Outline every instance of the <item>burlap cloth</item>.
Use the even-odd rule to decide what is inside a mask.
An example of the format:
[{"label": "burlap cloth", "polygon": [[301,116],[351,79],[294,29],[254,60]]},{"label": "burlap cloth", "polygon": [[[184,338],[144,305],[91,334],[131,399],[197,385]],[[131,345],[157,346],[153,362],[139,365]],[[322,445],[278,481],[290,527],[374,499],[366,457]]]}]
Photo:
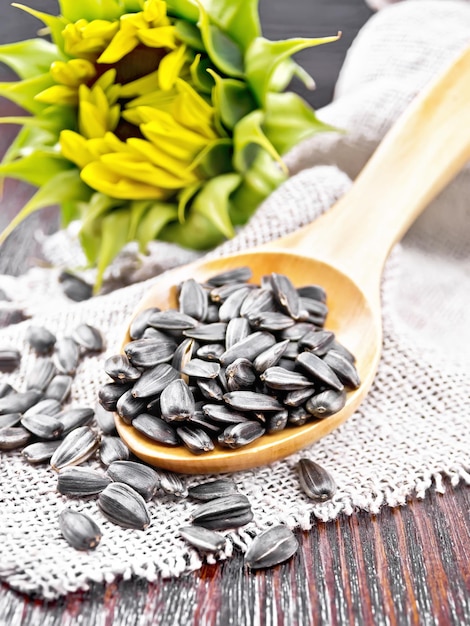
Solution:
[{"label": "burlap cloth", "polygon": [[[469,383],[470,329],[468,311],[470,287],[470,171],[468,167],[423,215],[391,256],[383,283],[384,349],[376,381],[367,399],[353,417],[340,428],[301,453],[329,468],[338,483],[338,492],[331,502],[314,506],[300,491],[295,468],[299,455],[260,469],[234,474],[240,490],[252,500],[255,520],[240,531],[231,533],[226,552],[218,557],[228,558],[235,544],[245,548],[255,533],[276,522],[309,530],[316,518],[326,521],[359,508],[375,514],[383,505],[404,505],[409,497],[422,497],[428,488],[444,489],[443,477],[449,477],[452,484],[470,481],[470,387]],[[345,134],[325,134],[301,145],[289,155],[288,162],[295,175],[266,201],[247,227],[233,240],[212,253],[218,255],[268,241],[313,220],[343,194],[391,124],[415,93],[470,41],[470,6],[468,2],[419,0],[394,5],[375,15],[359,34],[348,54],[337,85],[335,101],[318,113],[322,119],[349,131]],[[87,586],[88,580],[111,581],[116,575],[139,575],[151,580],[160,572],[172,576],[201,566],[201,557],[182,542],[176,530],[188,520],[193,503],[160,495],[150,505],[152,524],[145,532],[125,530],[106,521],[99,512],[94,498],[70,501],[56,493],[56,474],[46,467],[31,467],[16,453],[6,453],[1,456],[0,576],[16,589],[50,598]],[[0,331],[0,345],[18,345],[24,352],[20,372],[1,377],[21,389],[36,357],[25,347],[24,334],[30,323],[44,325],[61,337],[81,322],[89,322],[104,331],[108,352],[82,361],[73,386],[71,405],[94,405],[98,388],[108,379],[102,370],[105,356],[115,352],[130,314],[153,280],[144,281],[77,305],[67,301],[56,284],[57,270],[36,269],[19,279],[3,276],[0,285],[34,318]],[[56,516],[67,505],[90,514],[102,527],[103,538],[97,550],[86,553],[75,551],[61,537]],[[158,243],[142,268],[133,275],[134,280],[149,270],[183,262],[195,255]],[[63,234],[45,246],[56,260],[70,261],[71,243]],[[132,249],[124,262],[113,267],[113,281],[123,280],[132,266]],[[187,485],[200,481],[200,477],[187,477]]]}]

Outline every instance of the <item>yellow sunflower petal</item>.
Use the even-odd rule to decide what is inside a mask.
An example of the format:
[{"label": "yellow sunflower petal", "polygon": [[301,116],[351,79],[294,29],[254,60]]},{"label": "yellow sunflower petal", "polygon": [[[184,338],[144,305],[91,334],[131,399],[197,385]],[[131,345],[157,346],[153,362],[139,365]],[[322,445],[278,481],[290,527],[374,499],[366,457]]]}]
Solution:
[{"label": "yellow sunflower petal", "polygon": [[83,168],[81,172],[81,177],[83,181],[91,187],[114,198],[135,200],[140,199],[164,199],[165,193],[160,189],[154,186],[139,182],[128,178],[112,170],[105,164],[99,161],[95,161]]},{"label": "yellow sunflower petal", "polygon": [[78,93],[77,88],[64,85],[54,85],[37,94],[34,99],[40,102],[51,104],[70,105],[76,105],[78,102]]},{"label": "yellow sunflower petal", "polygon": [[193,182],[197,178],[189,173],[181,172],[182,176],[173,174],[163,169],[136,155],[117,153],[112,154],[107,154],[102,156],[100,162],[104,164],[111,170],[124,177],[143,183],[156,186],[162,190],[168,190],[179,189],[183,187],[189,182]]},{"label": "yellow sunflower petal", "polygon": [[50,71],[51,75],[56,82],[71,87],[78,87],[80,84],[85,83],[91,79],[96,75],[96,71],[94,65],[86,59],[73,59],[67,62],[56,61],[51,64]]},{"label": "yellow sunflower petal", "polygon": [[82,135],[70,130],[63,130],[60,135],[60,145],[63,156],[73,162],[80,168],[84,167],[95,159],[95,155],[91,153],[89,143]]},{"label": "yellow sunflower petal", "polygon": [[160,27],[141,29],[136,34],[141,43],[149,47],[156,48],[176,48],[175,33],[175,28],[172,26],[164,26]]},{"label": "yellow sunflower petal", "polygon": [[158,75],[160,87],[163,90],[168,90],[172,88],[177,80],[186,60],[186,46],[182,45],[173,51],[164,56],[159,65]]}]

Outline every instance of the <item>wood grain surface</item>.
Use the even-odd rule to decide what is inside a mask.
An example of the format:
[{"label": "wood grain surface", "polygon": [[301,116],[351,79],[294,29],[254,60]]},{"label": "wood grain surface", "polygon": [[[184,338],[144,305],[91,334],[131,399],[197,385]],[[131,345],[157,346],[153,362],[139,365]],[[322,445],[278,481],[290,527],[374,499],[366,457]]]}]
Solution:
[{"label": "wood grain surface", "polygon": [[[119,580],[109,585],[92,584],[89,591],[71,594],[52,603],[20,594],[4,585],[0,585],[0,626],[67,626],[77,624],[95,626],[177,626],[275,625],[280,626],[470,626],[470,490],[464,485],[453,487],[446,483],[446,493],[441,495],[430,489],[423,501],[413,498],[402,508],[383,508],[376,517],[362,511],[339,517],[335,522],[316,524],[310,532],[298,532],[301,547],[292,561],[267,571],[252,573],[244,568],[242,555],[237,554],[230,560],[177,579],[161,580],[149,583],[141,579]],[[328,101],[347,47],[370,12],[361,0],[261,0],[260,7],[266,36],[276,38],[298,34],[320,36],[343,30],[341,42],[303,53],[302,61],[313,73],[319,86],[317,93],[308,96],[317,108]],[[33,246],[35,229],[54,229],[57,223],[56,213],[51,210],[30,218],[0,250],[0,272],[18,274],[37,262]],[[0,43],[33,35],[38,23],[29,16],[18,13],[18,18],[0,19]],[[7,187],[0,209],[0,225],[31,192],[26,186],[15,186],[12,190]],[[54,0],[29,0],[30,5],[42,10],[54,10]],[[8,131],[3,127],[0,134],[0,148],[8,144]],[[8,80],[8,72],[0,66],[0,80]],[[2,0],[2,15],[6,15],[7,1]],[[5,103],[0,103],[1,113],[6,114]]]}]

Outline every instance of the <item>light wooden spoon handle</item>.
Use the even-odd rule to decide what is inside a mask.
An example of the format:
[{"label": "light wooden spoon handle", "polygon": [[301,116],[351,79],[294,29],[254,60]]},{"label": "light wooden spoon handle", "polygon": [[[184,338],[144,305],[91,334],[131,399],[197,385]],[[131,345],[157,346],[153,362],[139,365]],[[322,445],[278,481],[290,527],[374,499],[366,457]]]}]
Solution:
[{"label": "light wooden spoon handle", "polygon": [[379,307],[379,282],[383,266],[392,246],[400,239],[428,204],[452,179],[470,158],[470,48],[467,48],[448,69],[428,86],[412,103],[386,136],[364,168],[351,189],[335,206],[312,224],[273,243],[276,248],[288,248],[296,252],[325,261],[343,271],[358,284],[366,295]]}]

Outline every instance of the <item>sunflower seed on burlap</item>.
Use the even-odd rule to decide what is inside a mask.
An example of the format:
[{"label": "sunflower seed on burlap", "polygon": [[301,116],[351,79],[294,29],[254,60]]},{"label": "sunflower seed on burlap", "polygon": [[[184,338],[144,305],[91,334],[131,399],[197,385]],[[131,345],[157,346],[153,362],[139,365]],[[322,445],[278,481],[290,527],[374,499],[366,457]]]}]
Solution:
[{"label": "sunflower seed on burlap", "polygon": [[39,354],[45,354],[51,351],[56,342],[56,336],[45,327],[37,326],[31,326],[26,330],[25,338],[28,344]]},{"label": "sunflower seed on burlap", "polygon": [[268,413],[266,416],[265,428],[267,433],[271,433],[278,432],[284,429],[288,422],[288,410],[284,409],[275,413]]},{"label": "sunflower seed on burlap", "polygon": [[181,285],[179,293],[179,308],[180,312],[185,314],[200,321],[204,320],[207,314],[208,302],[208,295],[201,285],[191,278],[184,281]]},{"label": "sunflower seed on burlap", "polygon": [[201,454],[212,451],[214,448],[214,444],[211,438],[204,429],[191,426],[191,427],[182,426],[176,428],[177,433],[182,442],[189,450],[195,454]]},{"label": "sunflower seed on burlap", "polygon": [[176,349],[176,344],[173,340],[169,338],[165,340],[158,339],[146,339],[144,338],[127,343],[124,347],[124,351],[133,367],[143,367],[145,368],[152,367],[160,363],[168,362],[172,359]]},{"label": "sunflower seed on burlap", "polygon": [[250,503],[247,497],[242,494],[233,494],[217,498],[200,505],[193,510],[191,517],[192,524],[213,530],[223,530],[242,526],[250,522],[253,518],[253,514]]},{"label": "sunflower seed on burlap", "polygon": [[80,302],[91,298],[93,294],[93,286],[77,275],[67,270],[63,270],[58,277],[59,284],[61,285],[62,290],[67,297],[76,302]]},{"label": "sunflower seed on burlap", "polygon": [[17,349],[13,348],[6,347],[0,349],[0,370],[6,372],[10,372],[16,369],[19,365],[21,361],[21,353]]},{"label": "sunflower seed on burlap", "polygon": [[0,450],[10,450],[17,449],[24,446],[31,439],[31,433],[21,426],[17,426],[13,427],[7,427],[0,429]]},{"label": "sunflower seed on burlap", "polygon": [[129,361],[127,355],[120,354],[118,355],[112,355],[111,357],[107,358],[104,364],[104,370],[108,376],[113,379],[114,382],[119,383],[134,383],[141,375],[141,371],[132,365]]},{"label": "sunflower seed on burlap", "polygon": [[75,374],[80,358],[80,352],[78,344],[70,337],[64,337],[56,342],[54,349],[53,360],[58,371],[63,374],[71,375]]},{"label": "sunflower seed on burlap", "polygon": [[299,545],[297,540],[292,531],[283,525],[279,525],[272,527],[255,537],[245,555],[245,563],[251,569],[258,569],[272,567],[284,562],[292,557],[298,549]]},{"label": "sunflower seed on burlap", "polygon": [[68,496],[81,497],[93,495],[97,494],[104,490],[111,482],[111,478],[95,470],[89,468],[75,467],[66,467],[59,471],[57,479],[57,490],[62,494]]},{"label": "sunflower seed on burlap", "polygon": [[262,412],[267,411],[278,411],[284,408],[273,396],[252,391],[236,391],[224,394],[223,399],[228,405],[240,411],[258,411]]},{"label": "sunflower seed on burlap", "polygon": [[61,444],[61,440],[53,440],[51,441],[37,442],[24,447],[21,453],[25,460],[31,464],[37,464],[39,463],[48,462],[57,448]]},{"label": "sunflower seed on burlap", "polygon": [[55,417],[51,417],[47,415],[39,414],[35,414],[28,417],[22,416],[21,425],[34,435],[42,439],[50,440],[60,438],[64,428],[62,423]]},{"label": "sunflower seed on burlap", "polygon": [[218,423],[224,424],[235,424],[249,421],[249,417],[245,414],[234,410],[229,407],[222,405],[210,403],[203,405],[202,409],[204,414],[212,420]]},{"label": "sunflower seed on burlap", "polygon": [[59,516],[59,522],[62,535],[69,545],[78,550],[88,550],[96,548],[101,539],[101,531],[98,525],[87,515],[67,508],[62,511]]},{"label": "sunflower seed on burlap", "polygon": [[123,384],[113,382],[111,383],[107,383],[100,387],[98,394],[98,400],[102,407],[107,411],[115,411],[117,407],[117,403],[125,392],[130,390],[132,385],[129,383],[123,385]]},{"label": "sunflower seed on burlap", "polygon": [[150,515],[143,497],[136,490],[124,483],[116,482],[112,482],[99,494],[98,501],[98,505],[102,513],[112,522],[122,527],[143,530],[149,526],[150,522]]},{"label": "sunflower seed on burlap", "polygon": [[124,392],[118,400],[116,404],[116,410],[118,414],[126,424],[131,424],[133,419],[146,410],[149,398],[135,398],[132,393],[133,389],[131,388]]},{"label": "sunflower seed on burlap", "polygon": [[98,352],[103,350],[104,346],[103,338],[101,332],[97,328],[85,323],[82,323],[73,330],[71,337],[85,352]]},{"label": "sunflower seed on burlap", "polygon": [[158,443],[173,446],[179,445],[180,441],[173,426],[157,416],[151,415],[147,413],[141,413],[132,420],[132,426],[141,433]]},{"label": "sunflower seed on burlap", "polygon": [[220,371],[220,364],[215,362],[207,361],[201,359],[192,359],[182,368],[181,372],[187,375],[187,376],[196,378],[213,379],[217,377]]},{"label": "sunflower seed on burlap", "polygon": [[193,394],[184,380],[178,378],[166,386],[163,390],[160,396],[160,409],[162,418],[167,421],[181,421],[188,420],[195,410],[195,402]]},{"label": "sunflower seed on burlap", "polygon": [[294,319],[299,318],[300,308],[300,297],[296,289],[288,277],[282,274],[272,272],[271,275],[271,283],[274,296],[282,309],[286,311],[288,315]]},{"label": "sunflower seed on burlap", "polygon": [[54,416],[58,415],[62,410],[60,402],[52,398],[44,398],[35,404],[25,411],[23,415],[28,418],[31,415],[42,413],[47,415]]},{"label": "sunflower seed on burlap", "polygon": [[335,336],[333,332],[325,330],[315,330],[308,332],[302,336],[298,343],[301,349],[308,350],[318,356],[321,356],[327,353]]},{"label": "sunflower seed on burlap", "polygon": [[73,379],[70,375],[64,374],[57,374],[51,381],[45,391],[44,394],[45,397],[54,399],[61,403],[66,400],[71,391],[71,387]]},{"label": "sunflower seed on burlap", "polygon": [[0,415],[12,413],[23,413],[43,398],[43,394],[38,390],[28,390],[24,392],[18,392],[9,394],[0,399]]},{"label": "sunflower seed on burlap", "polygon": [[179,528],[179,532],[182,538],[193,547],[202,552],[216,552],[222,550],[226,543],[226,538],[222,535],[214,531],[198,526],[188,526]]},{"label": "sunflower seed on burlap", "polygon": [[260,437],[266,432],[262,425],[257,421],[249,421],[241,423],[228,425],[218,437],[218,442],[223,446],[235,449],[242,447],[251,443]]},{"label": "sunflower seed on burlap", "polygon": [[156,312],[151,315],[148,320],[148,324],[153,327],[163,331],[181,331],[191,329],[189,328],[194,328],[199,325],[199,321],[197,319],[173,309],[168,309],[168,310]]},{"label": "sunflower seed on burlap", "polygon": [[112,481],[123,483],[131,487],[136,491],[147,501],[151,500],[155,494],[160,483],[159,477],[156,471],[148,466],[137,462],[125,460],[119,460],[110,464],[107,469],[106,474]]},{"label": "sunflower seed on burlap", "polygon": [[228,270],[217,274],[213,276],[206,281],[208,285],[215,286],[215,287],[224,285],[228,283],[239,282],[245,282],[249,280],[252,276],[252,271],[250,267],[246,266],[241,266],[234,269]]},{"label": "sunflower seed on burlap", "polygon": [[298,389],[303,389],[313,387],[314,383],[301,373],[286,370],[279,366],[274,366],[265,370],[260,376],[260,380],[264,382],[270,388],[278,390],[290,391]]},{"label": "sunflower seed on burlap", "polygon": [[330,416],[340,411],[345,406],[346,400],[346,393],[344,390],[340,391],[329,389],[312,396],[308,399],[305,405],[306,410],[312,415],[318,419],[322,419]]},{"label": "sunflower seed on burlap", "polygon": [[296,389],[288,392],[284,398],[283,402],[286,406],[293,407],[297,407],[301,405],[313,395],[316,391],[314,386],[301,389]]},{"label": "sunflower seed on burlap", "polygon": [[94,415],[98,426],[102,432],[102,433],[107,435],[114,434],[116,431],[115,420],[113,412],[106,410],[99,402],[95,404],[94,411]]},{"label": "sunflower seed on burlap", "polygon": [[63,437],[76,428],[87,425],[94,417],[94,410],[90,407],[74,407],[63,410],[55,416],[63,425]]},{"label": "sunflower seed on burlap", "polygon": [[241,357],[246,358],[252,361],[260,354],[275,344],[276,342],[274,335],[265,331],[257,331],[247,336],[229,348],[221,355],[220,360],[221,365],[226,366]]},{"label": "sunflower seed on burlap", "polygon": [[305,494],[311,499],[317,502],[323,502],[332,498],[337,489],[336,483],[330,473],[324,468],[317,463],[307,458],[301,458],[298,463],[299,479],[300,484]]},{"label": "sunflower seed on burlap", "polygon": [[[132,387],[131,393],[134,398],[148,398],[159,394],[173,381],[179,378],[179,372],[168,363],[161,363],[143,372],[141,376]],[[118,412],[119,410],[119,401],[118,403]]]},{"label": "sunflower seed on burlap", "polygon": [[335,373],[343,384],[354,389],[357,389],[361,383],[358,373],[353,363],[341,352],[330,348],[323,358],[323,361],[328,364]]},{"label": "sunflower seed on burlap", "polygon": [[158,470],[157,472],[159,479],[159,487],[167,494],[182,498],[188,496],[188,491],[181,477],[175,473],[167,471],[162,470]]},{"label": "sunflower seed on burlap", "polygon": [[42,392],[46,389],[56,373],[56,369],[55,365],[51,359],[42,359],[36,361],[27,376],[26,385],[26,389],[37,389]]},{"label": "sunflower seed on burlap", "polygon": [[15,426],[19,423],[23,416],[23,414],[18,412],[14,412],[16,413],[11,413],[0,415],[0,429],[7,428]]},{"label": "sunflower seed on burlap", "polygon": [[321,358],[310,352],[302,352],[296,357],[296,362],[300,365],[316,380],[323,382],[328,386],[339,391],[342,391],[344,387],[340,380],[334,372]]},{"label": "sunflower seed on burlap", "polygon": [[183,335],[201,342],[208,342],[212,343],[221,342],[225,340],[226,329],[227,325],[225,322],[216,322],[211,324],[202,324],[196,328],[183,331]]},{"label": "sunflower seed on burlap", "polygon": [[228,495],[239,493],[236,483],[230,479],[217,479],[215,480],[209,481],[192,486],[188,490],[188,494],[190,497],[204,502]]},{"label": "sunflower seed on burlap", "polygon": [[83,426],[76,429],[69,433],[62,441],[60,445],[54,453],[50,461],[50,465],[54,470],[58,471],[63,468],[70,465],[78,465],[92,456],[99,447],[100,439],[99,435],[87,426]]},{"label": "sunflower seed on burlap", "polygon": [[210,344],[206,344],[198,348],[196,354],[200,359],[218,362],[219,358],[226,349],[219,343],[212,343]]},{"label": "sunflower seed on burlap", "polygon": [[227,366],[225,372],[228,391],[236,391],[249,388],[256,383],[256,376],[251,361],[245,358],[238,358]]},{"label": "sunflower seed on burlap", "polygon": [[162,310],[157,307],[152,307],[143,310],[137,314],[131,322],[129,332],[130,336],[132,340],[140,339],[143,335],[146,329],[149,327],[148,320],[153,314]]},{"label": "sunflower seed on burlap", "polygon": [[130,456],[130,451],[124,443],[119,437],[111,436],[102,437],[99,451],[100,461],[107,466],[116,461],[128,460]]},{"label": "sunflower seed on burlap", "polygon": [[234,289],[226,299],[222,303],[218,311],[218,317],[220,321],[227,322],[240,316],[242,306],[245,300],[253,290],[253,288],[249,286],[241,286],[240,288]]}]

